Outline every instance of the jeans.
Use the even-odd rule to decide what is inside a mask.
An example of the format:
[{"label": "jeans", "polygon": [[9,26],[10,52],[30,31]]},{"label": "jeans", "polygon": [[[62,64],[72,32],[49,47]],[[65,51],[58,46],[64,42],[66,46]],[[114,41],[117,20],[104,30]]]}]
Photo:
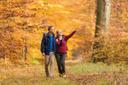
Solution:
[{"label": "jeans", "polygon": [[59,74],[65,74],[65,64],[66,54],[59,54],[57,53],[55,54],[58,67]]},{"label": "jeans", "polygon": [[53,77],[53,68],[54,64],[53,66],[54,60],[54,53],[52,52],[51,51],[49,55],[45,55],[45,72],[47,77]]}]

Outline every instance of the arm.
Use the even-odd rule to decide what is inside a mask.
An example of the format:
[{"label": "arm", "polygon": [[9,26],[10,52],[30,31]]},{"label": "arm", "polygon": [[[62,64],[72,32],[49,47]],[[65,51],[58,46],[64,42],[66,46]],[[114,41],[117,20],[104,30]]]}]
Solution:
[{"label": "arm", "polygon": [[41,43],[41,52],[44,53],[45,49],[45,34],[43,34],[43,37]]},{"label": "arm", "polygon": [[57,38],[56,40],[56,44],[59,45],[60,45],[60,42]]},{"label": "arm", "polygon": [[54,36],[54,40],[53,47],[55,53],[56,51],[56,40]]},{"label": "arm", "polygon": [[67,40],[73,36],[76,32],[77,31],[73,31],[72,33],[66,36],[65,35],[65,40]]}]

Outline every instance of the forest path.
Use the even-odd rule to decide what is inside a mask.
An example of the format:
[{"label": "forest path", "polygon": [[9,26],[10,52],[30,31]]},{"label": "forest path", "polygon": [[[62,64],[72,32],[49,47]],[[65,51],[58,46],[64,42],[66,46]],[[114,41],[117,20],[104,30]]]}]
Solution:
[{"label": "forest path", "polygon": [[0,85],[128,85],[128,73],[127,66],[108,65],[100,63],[99,64],[85,63],[80,63],[78,64],[67,64],[67,78],[65,79],[58,77],[57,70],[56,68],[55,71],[55,75],[54,79],[50,79],[46,80],[45,74],[44,72],[43,65],[24,65],[10,66],[6,67],[0,66]]}]

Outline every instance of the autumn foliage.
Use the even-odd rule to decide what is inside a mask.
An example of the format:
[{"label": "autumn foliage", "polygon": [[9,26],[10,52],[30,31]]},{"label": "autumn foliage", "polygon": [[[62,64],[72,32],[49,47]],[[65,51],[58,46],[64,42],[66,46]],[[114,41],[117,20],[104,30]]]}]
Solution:
[{"label": "autumn foliage", "polygon": [[[42,33],[47,30],[46,29],[48,25],[52,25],[56,27],[56,29],[60,29],[64,30],[65,34],[67,34],[76,29],[80,31],[69,41],[68,46],[69,46],[68,59],[76,58],[80,58],[81,57],[88,61],[89,60],[91,59],[92,50],[92,46],[94,39],[95,21],[96,13],[95,15],[96,8],[96,4],[95,0],[1,0],[0,3],[0,40],[1,38],[0,45],[0,58],[7,59],[8,59],[13,62],[17,60],[22,60],[26,59],[24,54],[26,54],[28,60],[38,59],[42,59],[42,56],[40,50],[40,44],[42,37]],[[108,35],[106,39],[106,46],[103,51],[106,53],[110,62],[116,62],[123,61],[127,62],[128,58],[128,36],[127,38],[128,34],[127,35],[128,29],[127,30],[128,24],[128,1],[126,0],[112,0],[111,4],[112,4],[110,23],[110,28],[108,32]]]}]

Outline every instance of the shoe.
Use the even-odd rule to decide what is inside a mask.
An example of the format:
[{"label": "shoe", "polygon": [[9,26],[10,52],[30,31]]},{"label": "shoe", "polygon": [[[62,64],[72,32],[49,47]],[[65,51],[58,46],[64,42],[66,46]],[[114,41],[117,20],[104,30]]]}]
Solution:
[{"label": "shoe", "polygon": [[65,73],[63,76],[63,78],[66,78],[67,77]]},{"label": "shoe", "polygon": [[59,77],[63,77],[63,75],[61,74],[59,74]]}]

